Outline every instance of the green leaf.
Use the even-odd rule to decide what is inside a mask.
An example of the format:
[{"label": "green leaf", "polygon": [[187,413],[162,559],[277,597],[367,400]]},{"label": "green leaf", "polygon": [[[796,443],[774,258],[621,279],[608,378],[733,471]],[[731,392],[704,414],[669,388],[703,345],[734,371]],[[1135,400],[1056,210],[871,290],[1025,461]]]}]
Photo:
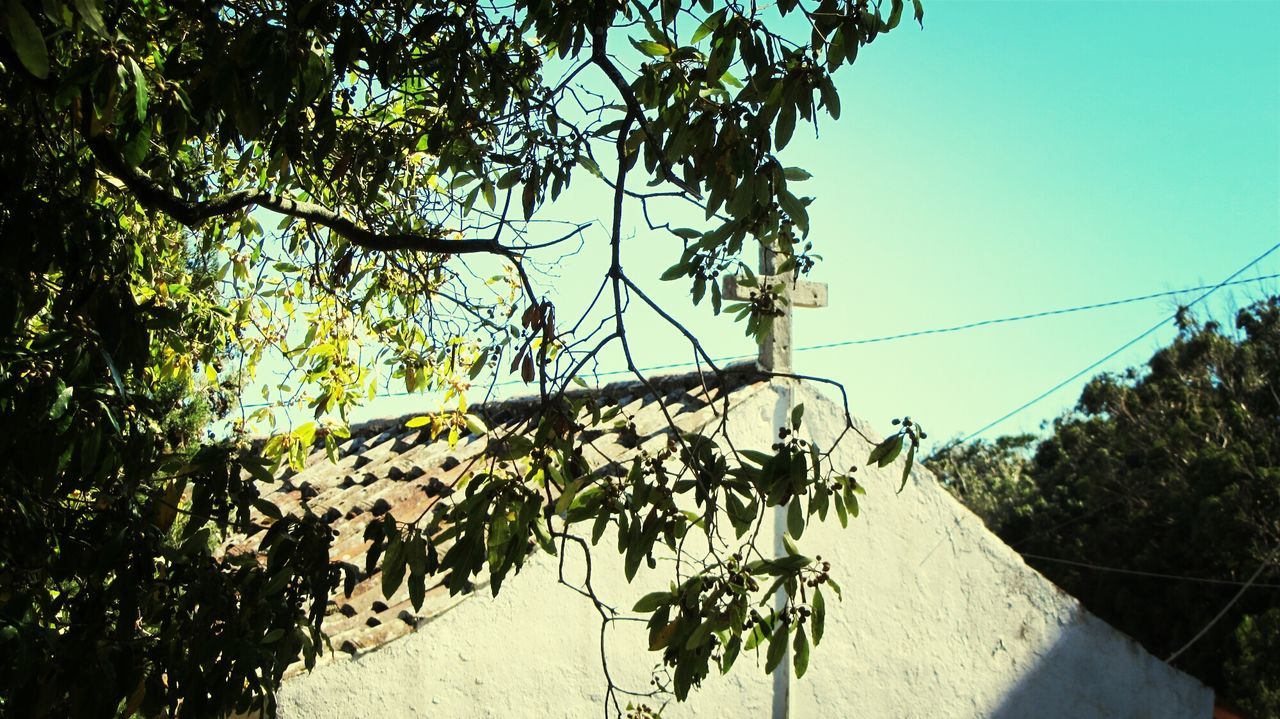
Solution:
[{"label": "green leaf", "polygon": [[664,648],[669,644],[673,636],[678,625],[678,622],[669,622],[656,627],[651,633],[649,639],[649,647],[650,651],[656,651]]},{"label": "green leaf", "polygon": [[403,541],[401,535],[397,532],[390,537],[387,543],[383,560],[381,586],[384,598],[390,598],[398,589],[403,582],[406,566],[406,559]]},{"label": "green leaf", "polygon": [[471,366],[468,374],[470,379],[474,380],[483,372],[486,367],[491,353],[487,349],[479,355],[479,356]]},{"label": "green leaf", "polygon": [[769,645],[766,656],[766,663],[765,668],[767,674],[771,674],[779,665],[786,653],[788,632],[785,624],[778,622],[777,627],[769,640]]},{"label": "green leaf", "polygon": [[800,429],[804,411],[804,404],[798,404],[791,410],[791,425],[793,430],[797,430]]},{"label": "green leaf", "polygon": [[778,576],[799,571],[813,562],[812,558],[800,555],[781,557],[770,560],[755,560],[747,564],[747,570],[754,574],[767,574],[773,576]]},{"label": "green leaf", "polygon": [[828,577],[826,584],[830,586],[835,593],[838,599],[842,599],[842,591],[840,586],[835,580]]},{"label": "green leaf", "polygon": [[829,77],[824,77],[820,84],[820,93],[823,104],[827,109],[832,118],[838,120],[840,116],[841,110],[840,102],[838,93]]},{"label": "green leaf", "polygon": [[594,546],[598,544],[604,532],[608,526],[610,515],[606,512],[602,511],[596,517],[593,523],[592,531],[591,544]]},{"label": "green leaf", "polygon": [[511,461],[515,461],[529,455],[534,446],[530,439],[521,435],[511,434],[495,444],[492,449],[497,458]]},{"label": "green leaf", "polygon": [[127,397],[128,395],[124,385],[124,379],[113,359],[103,346],[99,346],[99,351],[107,366],[116,388],[122,397]]},{"label": "green leaf", "polygon": [[283,515],[279,507],[275,504],[264,498],[259,497],[252,502],[253,507],[265,516],[277,521],[282,519]]},{"label": "green leaf", "polygon": [[474,435],[481,436],[487,434],[489,430],[483,421],[478,416],[471,414],[466,414],[464,418],[468,428]]},{"label": "green leaf", "polygon": [[66,386],[58,379],[58,383],[61,387],[49,412],[49,418],[52,420],[58,420],[64,415],[74,392],[74,386]]},{"label": "green leaf", "polygon": [[799,167],[790,167],[783,169],[785,180],[797,182],[805,181],[812,178],[811,173]]},{"label": "green leaf", "polygon": [[785,189],[781,189],[778,194],[778,200],[779,204],[783,210],[797,225],[801,225],[802,229],[807,225],[807,211],[803,202],[792,193]]},{"label": "green leaf", "polygon": [[885,24],[885,30],[891,30],[897,27],[900,22],[904,6],[904,0],[892,0],[890,16]]},{"label": "green leaf", "polygon": [[144,120],[149,101],[149,92],[147,86],[145,77],[141,67],[136,61],[130,59],[129,63],[131,67],[133,80],[136,117],[140,121]]},{"label": "green leaf", "polygon": [[868,464],[875,464],[881,467],[887,466],[894,460],[901,451],[903,440],[903,436],[899,433],[883,441],[876,446],[871,453],[868,459]]},{"label": "green leaf", "polygon": [[134,167],[140,165],[147,156],[151,148],[152,127],[151,123],[144,123],[139,129],[125,144],[121,149],[121,153],[128,165]]},{"label": "green leaf", "polygon": [[671,52],[671,48],[663,44],[648,40],[640,40],[630,39],[632,45],[642,53],[650,57],[662,57],[667,55]]},{"label": "green leaf", "polygon": [[487,541],[487,560],[490,566],[490,573],[499,576],[503,574],[504,566],[504,559],[507,553],[507,546],[515,534],[515,526],[509,515],[510,508],[503,504],[497,504],[494,508]]},{"label": "green leaf", "polygon": [[530,524],[537,544],[547,553],[553,556],[557,556],[554,540],[547,526],[541,518],[535,518]]},{"label": "green leaf", "polygon": [[689,266],[682,261],[668,268],[660,277],[660,281],[670,281],[687,275]]},{"label": "green leaf", "polygon": [[14,50],[24,67],[33,75],[41,79],[47,79],[50,70],[48,53],[44,37],[33,19],[19,0],[9,0],[7,7],[7,31]]},{"label": "green leaf", "polygon": [[[624,573],[628,582],[633,580],[638,570],[640,564],[645,555],[642,543],[641,531],[642,527],[641,522],[637,520],[628,525],[625,541],[620,541],[619,546],[620,551],[625,548]],[[621,538],[622,527],[621,522],[619,530]]]},{"label": "green leaf", "polygon": [[75,5],[78,12],[87,27],[101,37],[106,37],[107,34],[102,16],[98,6],[97,0],[75,0]]},{"label": "green leaf", "polygon": [[564,489],[554,505],[554,512],[558,515],[564,515],[573,504],[578,491],[584,483],[584,479],[579,479],[568,482],[565,486]]},{"label": "green leaf", "polygon": [[789,556],[798,556],[800,553],[797,546],[789,533],[784,533],[781,538],[785,549]]},{"label": "green leaf", "polygon": [[349,598],[352,594],[359,578],[358,573],[358,568],[343,561],[340,565],[343,575],[343,596]]},{"label": "green leaf", "polygon": [[713,625],[711,621],[707,620],[698,625],[689,635],[685,642],[684,646],[685,650],[694,650],[706,643],[712,635]]},{"label": "green leaf", "polygon": [[813,637],[813,644],[816,646],[820,644],[824,632],[825,624],[825,600],[819,586],[814,591],[814,595],[811,605],[811,618]]},{"label": "green leaf", "polygon": [[788,144],[794,132],[796,123],[796,111],[794,105],[785,101],[779,113],[775,133],[775,148],[780,151]]},{"label": "green leaf", "polygon": [[416,572],[411,572],[408,581],[408,587],[411,604],[416,612],[420,610],[425,600],[425,576]]},{"label": "green leaf", "polygon": [[706,18],[695,31],[690,40],[690,44],[696,44],[719,27],[725,17],[726,9],[722,8]]},{"label": "green leaf", "polygon": [[730,670],[741,650],[743,645],[742,639],[740,635],[734,635],[729,641],[726,646],[720,663],[721,673],[724,674]]},{"label": "green leaf", "polygon": [[901,493],[906,485],[913,466],[916,453],[917,445],[913,442],[909,448],[906,460],[904,464],[900,486],[896,493]]},{"label": "green leaf", "polygon": [[845,503],[840,492],[833,492],[835,505],[837,516],[842,528],[847,528],[848,524],[848,515]]},{"label": "green leaf", "polygon": [[793,537],[799,539],[805,528],[805,522],[801,500],[798,496],[792,498],[788,506],[787,521],[788,533]]},{"label": "green leaf", "polygon": [[662,606],[669,605],[676,597],[670,592],[654,592],[644,595],[635,605],[632,611],[639,613],[652,613]]},{"label": "green leaf", "polygon": [[265,483],[271,483],[276,480],[268,466],[267,462],[257,457],[245,456],[241,456],[239,460],[240,466],[247,470],[255,481]]},{"label": "green leaf", "polygon": [[603,178],[602,173],[597,163],[590,157],[583,155],[579,155],[576,159],[577,164],[585,169],[593,175],[599,178]]},{"label": "green leaf", "polygon": [[923,28],[923,22],[924,12],[922,0],[913,0],[914,14],[914,18]]},{"label": "green leaf", "polygon": [[803,624],[798,629],[794,640],[793,647],[794,654],[793,659],[793,664],[797,678],[802,677],[807,670],[809,659],[809,642]]}]

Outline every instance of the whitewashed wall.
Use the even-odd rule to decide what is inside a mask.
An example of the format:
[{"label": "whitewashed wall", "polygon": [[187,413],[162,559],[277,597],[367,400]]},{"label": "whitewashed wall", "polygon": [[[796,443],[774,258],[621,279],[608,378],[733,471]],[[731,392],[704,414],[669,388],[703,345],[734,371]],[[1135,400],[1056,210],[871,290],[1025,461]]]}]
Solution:
[{"label": "whitewashed wall", "polygon": [[[832,562],[832,573],[844,587],[844,602],[829,601],[826,635],[804,678],[766,677],[752,655],[743,655],[727,677],[712,676],[688,703],[669,706],[664,716],[770,717],[776,700],[793,717],[992,717],[1206,719],[1212,714],[1212,691],[1147,654],[1135,643],[1082,610],[1077,602],[1032,570],[944,491],[927,472],[917,470],[903,493],[895,496],[901,466],[879,471],[859,470],[866,492],[862,516],[843,531],[832,516],[828,525],[809,527],[801,541],[802,549]],[[565,717],[602,716],[604,696],[599,615],[587,600],[557,582],[557,560],[545,557],[508,582],[497,599],[484,590],[413,634],[370,653],[334,662],[286,682],[280,696],[282,717]],[[805,430],[826,446],[842,424],[842,410],[811,391],[782,387],[758,394],[734,410],[730,423],[737,445],[766,448],[775,441],[780,399],[793,390],[806,405]],[[657,655],[647,651],[642,623],[612,623],[606,641],[612,678],[623,687],[645,690]],[[669,567],[641,574],[628,586],[606,537],[595,554],[595,583],[601,597],[624,609],[648,591],[665,588]],[[844,465],[865,459],[869,446],[852,436],[843,443]],[[571,548],[565,573],[581,579],[581,556]]]}]

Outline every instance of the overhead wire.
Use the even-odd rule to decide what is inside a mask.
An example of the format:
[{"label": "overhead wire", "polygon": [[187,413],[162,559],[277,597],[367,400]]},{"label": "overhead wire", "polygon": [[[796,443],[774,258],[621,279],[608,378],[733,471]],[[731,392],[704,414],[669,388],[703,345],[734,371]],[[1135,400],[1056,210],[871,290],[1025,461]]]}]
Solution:
[{"label": "overhead wire", "polygon": [[[1280,272],[1243,279],[1234,279],[1246,269],[1233,274],[1226,282],[1145,294],[1114,300],[993,318],[959,324],[864,338],[859,338],[795,347],[794,352],[808,352],[842,347],[875,344],[925,336],[954,333],[984,327],[1109,308],[1205,290],[1209,290],[1186,307],[1201,301],[1208,294],[1224,287],[1248,284],[1269,280],[1280,279]],[[1169,320],[1165,319],[1158,325],[1097,362],[1005,416],[962,440],[967,441],[1034,404],[1148,335]],[[638,371],[647,372],[695,367],[698,363],[693,360],[640,367]],[[755,358],[756,353],[716,356],[712,361],[719,363]],[[631,374],[630,368],[589,373],[590,377],[599,378]],[[525,384],[522,379],[498,381],[493,386],[501,387]],[[412,393],[402,391],[382,394],[382,398],[408,396]],[[272,406],[272,403],[263,402],[244,405],[246,409]]]},{"label": "overhead wire", "polygon": [[[854,339],[797,347],[792,351],[803,352],[850,346],[881,343],[917,337],[958,332],[989,326],[1115,307],[1145,301],[1205,290],[1215,291],[1224,287],[1254,283],[1269,280],[1280,279],[1280,272],[1246,279],[1233,279],[1246,269],[1233,274],[1229,280],[1212,285],[1204,285],[1141,295],[1115,300],[994,318],[960,324],[865,338]],[[696,366],[696,361],[682,361],[639,368],[641,372],[686,368]],[[712,361],[723,362],[754,358],[755,353],[715,357]],[[594,377],[605,377],[631,374],[630,369],[590,373]],[[501,386],[523,384],[522,380],[509,380],[495,384]],[[1205,297],[1201,296],[1190,304],[1195,304]],[[1131,341],[1136,343],[1141,337]]]},{"label": "overhead wire", "polygon": [[845,346],[877,343],[930,335],[957,332],[987,326],[1113,307],[1209,289],[1219,289],[1227,286],[1238,285],[1280,278],[1278,273],[1213,285],[1206,285],[1143,295],[1105,302],[984,320],[944,327],[920,330],[869,338],[839,341],[797,348],[796,351],[805,351]]},{"label": "overhead wire", "polygon": [[1164,661],[1170,664],[1189,649],[1213,627],[1245,593],[1250,587],[1255,585],[1256,580],[1268,566],[1272,564],[1272,559],[1268,559],[1260,564],[1257,569],[1249,579],[1240,589],[1221,609],[1215,616],[1211,619],[1187,642]]},{"label": "overhead wire", "polygon": [[1176,319],[1180,313],[1192,308],[1210,296],[1218,290],[1231,284],[1237,277],[1256,265],[1280,248],[1280,243],[1277,243],[1218,283],[1209,287],[1203,293],[1168,316],[1162,319],[1136,336],[1087,366],[996,419],[991,421],[959,440],[960,444],[966,443],[1017,415],[1107,362]]},{"label": "overhead wire", "polygon": [[1040,561],[1061,564],[1105,572],[1159,579],[1218,585],[1239,586],[1252,586],[1258,588],[1267,588],[1280,589],[1280,584],[1242,581],[1169,574],[1129,569],[1100,565],[1063,558],[1042,555],[1024,552],[1018,552],[1022,557]]}]

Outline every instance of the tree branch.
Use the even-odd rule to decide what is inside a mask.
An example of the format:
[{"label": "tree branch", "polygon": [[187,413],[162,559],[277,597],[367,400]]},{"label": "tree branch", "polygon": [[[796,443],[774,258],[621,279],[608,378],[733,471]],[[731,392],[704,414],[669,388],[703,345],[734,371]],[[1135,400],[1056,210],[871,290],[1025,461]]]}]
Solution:
[{"label": "tree branch", "polygon": [[406,233],[383,234],[373,231],[325,207],[309,202],[299,201],[259,189],[244,189],[202,201],[192,201],[181,198],[143,171],[128,165],[110,141],[105,136],[87,137],[88,147],[107,172],[121,181],[145,207],[163,212],[184,225],[195,226],[209,219],[257,206],[323,226],[355,245],[377,251],[409,250],[451,255],[481,253],[499,254],[511,257],[514,252],[493,239],[450,240],[444,237],[439,226],[430,234]]},{"label": "tree branch", "polygon": [[[593,49],[592,62],[600,68],[619,92],[630,113],[640,124],[647,139],[656,143],[659,138],[651,128],[642,108],[630,86],[617,67],[608,57],[605,46],[598,36]],[[701,199],[701,193],[677,176],[660,146],[656,146],[655,154],[664,179],[684,192],[695,198]]]}]

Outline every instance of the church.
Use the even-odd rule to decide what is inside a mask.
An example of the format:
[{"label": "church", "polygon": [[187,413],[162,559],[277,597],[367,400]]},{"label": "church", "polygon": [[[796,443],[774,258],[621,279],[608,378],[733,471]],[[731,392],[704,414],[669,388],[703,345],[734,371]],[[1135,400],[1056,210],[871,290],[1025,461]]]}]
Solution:
[{"label": "church", "polygon": [[[361,579],[350,596],[334,594],[324,628],[334,647],[311,672],[296,667],[279,691],[279,715],[288,719],[319,717],[573,717],[627,714],[629,704],[673,717],[836,717],[1208,719],[1213,713],[1213,691],[1147,653],[1137,643],[1100,620],[1030,567],[945,490],[924,467],[913,467],[902,490],[903,458],[860,470],[861,512],[843,529],[835,519],[809,525],[802,548],[829,563],[843,590],[841,601],[828,600],[825,638],[813,651],[807,673],[797,678],[788,660],[766,675],[764,652],[744,652],[727,675],[712,672],[684,703],[651,696],[653,671],[662,654],[648,651],[644,621],[602,621],[595,605],[576,590],[588,571],[581,551],[536,555],[494,595],[482,582],[460,596],[428,584],[425,601],[415,612],[406,587],[384,598],[377,575]],[[665,443],[672,424],[689,433],[722,421],[735,447],[768,451],[795,405],[804,404],[803,435],[824,447],[836,446],[836,466],[865,465],[876,433],[812,383],[779,374],[790,374],[790,316],[782,317],[757,362],[712,373],[676,374],[606,386],[596,395],[635,425],[638,442],[596,444],[595,467]],[[375,516],[413,518],[450,493],[471,458],[485,449],[485,436],[469,435],[454,446],[406,424],[408,417],[355,426],[336,463],[317,451],[303,470],[262,490],[284,512],[299,511],[303,500],[336,530],[334,559],[363,565],[364,529]],[[672,568],[660,562],[626,582],[622,559],[605,539],[592,551],[591,583],[602,601],[626,614],[640,596],[667,587]],[[519,398],[472,409],[493,431],[519,426],[537,406]],[[792,282],[792,297],[807,297],[809,307],[825,304],[825,287]],[[780,546],[786,517],[774,514],[767,530]],[[859,432],[845,433],[850,420]]]}]

